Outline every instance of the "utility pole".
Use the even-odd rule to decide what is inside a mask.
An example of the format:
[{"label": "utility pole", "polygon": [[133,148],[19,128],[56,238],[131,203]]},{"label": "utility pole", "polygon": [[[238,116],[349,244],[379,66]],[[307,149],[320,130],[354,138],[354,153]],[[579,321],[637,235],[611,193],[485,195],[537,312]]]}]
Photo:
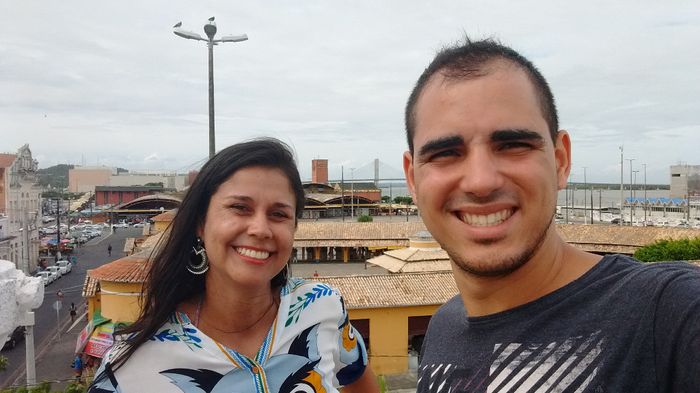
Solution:
[{"label": "utility pole", "polygon": [[[584,200],[583,198],[584,204],[584,210],[583,214],[584,218],[584,224],[586,224],[587,218],[587,167],[583,167],[584,171]],[[591,222],[592,224],[592,219]]]},{"label": "utility pole", "polygon": [[356,168],[350,168],[351,172],[351,217],[353,220],[354,222],[354,203],[355,205],[354,196],[354,169]]},{"label": "utility pole", "polygon": [[647,223],[647,208],[648,204],[647,193],[647,188],[646,167],[647,163],[643,163],[645,164],[642,164],[644,169],[644,224],[646,227]]},{"label": "utility pole", "polygon": [[635,159],[631,158],[626,160],[630,161],[629,162],[630,170],[630,226],[632,226],[632,209],[631,205],[633,196],[632,191],[632,186],[633,178],[632,180],[633,172],[633,166],[632,164]]},{"label": "utility pole", "polygon": [[621,173],[620,182],[620,226],[624,225],[623,224],[622,213],[624,197],[623,196],[624,183],[623,179],[624,167],[623,146],[619,146],[620,152],[620,175]]},{"label": "utility pole", "polygon": [[633,199],[634,201],[632,205],[632,220],[631,220],[633,223],[635,213],[635,209],[637,202],[636,193],[636,189],[634,189],[637,183],[636,182],[636,177],[638,172],[639,174],[639,170],[635,170],[634,172],[633,170],[633,181],[632,185],[633,189]]},{"label": "utility pole", "polygon": [[343,223],[345,221],[344,208],[344,166],[341,165],[341,213]]}]

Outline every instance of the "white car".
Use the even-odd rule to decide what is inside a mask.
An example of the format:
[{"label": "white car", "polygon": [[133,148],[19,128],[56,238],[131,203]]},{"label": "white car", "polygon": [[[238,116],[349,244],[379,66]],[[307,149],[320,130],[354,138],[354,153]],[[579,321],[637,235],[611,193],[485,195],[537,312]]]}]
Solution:
[{"label": "white car", "polygon": [[45,271],[40,271],[42,272],[38,272],[35,276],[41,278],[44,285],[45,287],[53,281],[53,278],[50,273]]},{"label": "white car", "polygon": [[140,223],[136,223],[132,226],[135,228],[142,228],[146,225],[142,222],[138,222]]},{"label": "white car", "polygon": [[65,260],[61,260],[56,263],[56,266],[58,266],[60,270],[63,275],[70,273],[72,269],[72,265],[69,261]]},{"label": "white car", "polygon": [[48,267],[47,267],[46,271],[56,275],[56,278],[60,278],[62,276],[61,269],[57,266],[50,266]]}]

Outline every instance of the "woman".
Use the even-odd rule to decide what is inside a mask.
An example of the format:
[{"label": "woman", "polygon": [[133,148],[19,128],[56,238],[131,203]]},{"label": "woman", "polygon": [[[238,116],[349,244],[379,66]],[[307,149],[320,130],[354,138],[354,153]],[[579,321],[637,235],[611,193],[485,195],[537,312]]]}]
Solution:
[{"label": "woman", "polygon": [[141,315],[135,323],[120,333],[129,333],[128,337],[113,347],[107,355],[89,392],[170,392],[179,390],[185,392],[335,392],[343,385],[343,392],[377,392],[378,388],[371,370],[366,366],[367,358],[363,340],[350,324],[340,294],[326,285],[287,278],[297,220],[301,217],[305,199],[299,175],[289,148],[275,139],[261,139],[235,145],[223,150],[206,163],[185,196],[167,235],[157,250],[147,277]]}]

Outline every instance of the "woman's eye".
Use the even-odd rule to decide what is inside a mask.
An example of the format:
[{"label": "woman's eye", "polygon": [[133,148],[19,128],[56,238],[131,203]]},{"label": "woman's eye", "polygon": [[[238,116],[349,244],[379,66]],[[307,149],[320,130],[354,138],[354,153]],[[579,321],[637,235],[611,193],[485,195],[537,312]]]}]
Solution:
[{"label": "woman's eye", "polygon": [[241,204],[233,204],[235,205],[231,205],[230,208],[236,211],[243,212],[245,212],[249,210],[248,206]]},{"label": "woman's eye", "polygon": [[288,218],[289,216],[286,212],[282,211],[274,211],[273,213],[272,211],[272,216],[276,218],[281,219]]}]

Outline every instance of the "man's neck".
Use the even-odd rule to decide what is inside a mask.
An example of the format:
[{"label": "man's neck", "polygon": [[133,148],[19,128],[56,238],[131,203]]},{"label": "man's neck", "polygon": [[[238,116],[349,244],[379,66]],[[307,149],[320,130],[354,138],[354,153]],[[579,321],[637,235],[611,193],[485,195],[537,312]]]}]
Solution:
[{"label": "man's neck", "polygon": [[493,277],[482,277],[473,275],[462,270],[453,263],[452,267],[457,285],[464,304],[470,317],[488,315],[511,309],[535,300],[556,290],[570,283],[580,277],[594,266],[602,257],[581,251],[563,241],[555,229],[551,228],[546,238],[537,251],[525,264],[515,271],[505,276]]}]

